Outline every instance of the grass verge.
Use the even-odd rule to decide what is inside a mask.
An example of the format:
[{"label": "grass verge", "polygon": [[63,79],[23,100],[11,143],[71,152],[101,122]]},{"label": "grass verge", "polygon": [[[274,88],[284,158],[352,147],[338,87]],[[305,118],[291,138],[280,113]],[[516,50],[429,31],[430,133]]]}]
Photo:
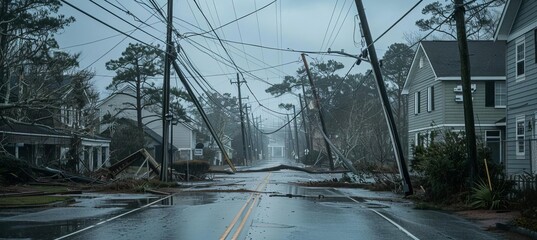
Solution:
[{"label": "grass verge", "polygon": [[6,197],[0,198],[0,207],[26,206],[39,205],[43,205],[67,201],[72,199],[72,197],[66,196],[24,196],[22,197]]}]

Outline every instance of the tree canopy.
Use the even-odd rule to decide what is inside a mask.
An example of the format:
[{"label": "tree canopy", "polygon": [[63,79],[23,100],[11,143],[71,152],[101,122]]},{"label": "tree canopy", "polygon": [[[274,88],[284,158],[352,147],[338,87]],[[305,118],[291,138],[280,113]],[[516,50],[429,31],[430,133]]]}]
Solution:
[{"label": "tree canopy", "polygon": [[[498,14],[494,9],[503,6],[506,1],[504,0],[474,0],[465,3],[467,13],[466,22],[467,35],[469,39],[481,39],[486,40],[492,38],[494,31]],[[429,17],[416,21],[416,26],[418,26],[421,31],[436,31],[452,39],[457,39],[456,36],[455,21],[452,15],[454,11],[454,3],[450,0],[444,0],[445,4],[441,3],[441,1],[436,1],[425,6],[422,10],[422,14]]]}]

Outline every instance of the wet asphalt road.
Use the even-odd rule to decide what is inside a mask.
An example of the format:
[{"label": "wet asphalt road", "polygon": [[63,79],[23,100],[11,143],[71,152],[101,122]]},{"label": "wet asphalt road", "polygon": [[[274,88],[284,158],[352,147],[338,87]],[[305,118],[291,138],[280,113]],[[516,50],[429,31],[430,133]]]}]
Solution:
[{"label": "wet asphalt road", "polygon": [[[294,182],[316,181],[342,176],[338,174],[328,174],[316,175],[292,171],[278,171],[215,176],[212,186],[200,183],[193,184],[185,191],[167,198],[151,195],[119,195],[85,194],[77,197],[77,203],[67,207],[40,209],[20,209],[0,210],[0,238],[5,239],[17,238],[34,239],[247,239],[505,239],[503,235],[485,231],[470,222],[452,215],[442,212],[412,209],[411,204],[401,200],[400,196],[389,193],[378,193],[357,189],[312,188],[296,186]],[[284,160],[260,163],[256,167],[274,166]]]}]

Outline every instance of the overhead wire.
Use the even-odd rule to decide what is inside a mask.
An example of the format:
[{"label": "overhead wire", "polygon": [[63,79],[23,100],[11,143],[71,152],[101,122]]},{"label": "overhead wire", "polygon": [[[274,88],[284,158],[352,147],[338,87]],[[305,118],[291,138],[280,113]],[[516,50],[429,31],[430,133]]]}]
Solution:
[{"label": "overhead wire", "polygon": [[162,42],[162,43],[166,44],[166,42],[160,38],[153,35],[154,34],[149,33],[141,28],[136,26],[130,22],[121,17],[115,13],[111,11],[103,6],[97,3],[93,0],[91,0],[89,1],[96,5],[100,8],[104,10],[110,14],[121,20],[131,26],[134,27],[138,30],[152,37],[158,41]]},{"label": "overhead wire", "polygon": [[243,74],[240,70],[238,66],[233,59],[227,49],[224,45],[220,38],[208,20],[206,16],[196,0],[194,0],[194,2],[209,26],[213,31],[213,32],[217,38],[219,40],[220,44],[226,53],[229,59],[232,63],[241,76],[247,87],[247,88],[259,105],[268,110],[277,113],[282,114],[267,107],[260,103],[256,96],[253,92],[245,79]]},{"label": "overhead wire", "polygon": [[347,11],[337,32],[332,42],[329,46],[331,48],[335,42],[337,38],[338,37],[341,30],[344,25],[349,14],[351,9],[353,9],[353,3],[351,2]]},{"label": "overhead wire", "polygon": [[[215,28],[213,29],[218,30],[227,26],[231,24],[239,21],[253,14],[257,14],[260,11],[275,3],[278,0],[275,0],[271,2],[258,9],[257,8],[253,11],[240,17],[237,17],[235,11],[235,19],[226,23]],[[208,31],[206,31],[199,33],[185,33],[183,37],[186,38],[207,34],[212,32],[212,30]]]},{"label": "overhead wire", "polygon": [[339,0],[336,0],[334,7],[331,14],[329,22],[325,31],[325,32],[320,49],[318,50],[320,51],[322,50],[326,39],[326,37],[330,28],[333,18],[334,14],[338,4]]},{"label": "overhead wire", "polygon": [[[332,30],[329,37],[327,42],[330,43],[331,40],[335,30],[336,30],[337,26],[338,23],[342,13],[343,13],[345,6],[347,2],[347,0],[345,0],[342,5],[340,10],[333,28],[332,29]],[[330,46],[329,44],[328,46]],[[352,2],[351,3],[352,5]]]},{"label": "overhead wire", "polygon": [[[141,23],[146,26],[151,28],[152,29],[163,34],[166,34],[163,31],[151,25],[146,23],[146,21],[143,21],[140,19],[126,8],[120,3],[116,0],[121,7],[118,6],[112,3],[108,0],[105,0],[105,2],[106,2],[114,7],[128,15],[133,17],[134,20]],[[154,15],[155,13],[151,14]]]},{"label": "overhead wire", "polygon": [[[243,41],[243,39],[241,29],[238,21],[234,22],[236,23],[239,35],[239,38],[242,43]],[[235,18],[239,18],[237,16],[236,8],[235,5],[234,0],[232,0],[232,5]],[[247,55],[245,54],[244,58],[247,66],[247,69],[250,69],[249,61]],[[244,50],[244,45],[241,45],[243,49],[243,52],[246,53],[245,49]]]}]

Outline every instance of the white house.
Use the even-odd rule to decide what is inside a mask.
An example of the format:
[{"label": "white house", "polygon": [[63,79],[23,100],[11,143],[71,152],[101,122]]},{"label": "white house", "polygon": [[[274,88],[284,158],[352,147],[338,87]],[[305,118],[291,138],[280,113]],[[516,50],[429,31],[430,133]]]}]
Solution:
[{"label": "white house", "polygon": [[[135,89],[130,86],[126,86],[102,100],[97,106],[99,110],[99,116],[101,121],[105,115],[110,114],[110,116],[118,118],[125,118],[137,121],[136,110],[131,107],[136,101],[135,98],[130,95],[134,95]],[[189,124],[183,121],[179,121],[171,127],[173,139],[172,140],[172,145],[178,150],[174,155],[174,160],[189,160],[193,159],[193,149],[195,148],[196,134],[193,127]],[[142,111],[142,121],[144,125],[162,138],[163,124],[161,114],[145,108]],[[101,132],[105,130],[108,126],[102,124]],[[131,93],[128,95],[121,93]]]}]

